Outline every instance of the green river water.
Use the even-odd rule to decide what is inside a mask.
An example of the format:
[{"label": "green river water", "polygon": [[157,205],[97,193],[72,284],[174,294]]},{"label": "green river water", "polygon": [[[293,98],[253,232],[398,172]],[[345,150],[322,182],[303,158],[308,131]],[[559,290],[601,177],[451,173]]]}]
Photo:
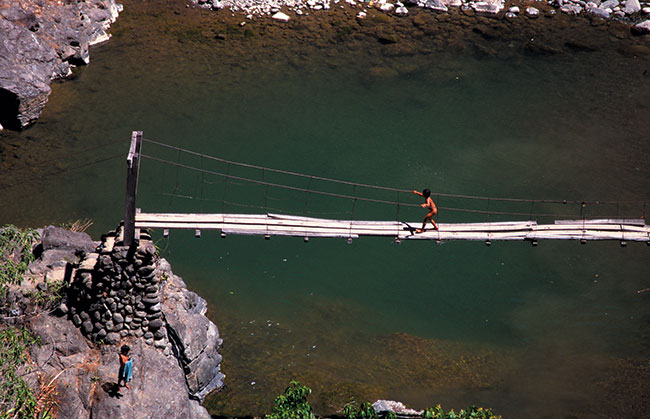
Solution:
[{"label": "green river water", "polygon": [[[176,15],[128,4],[109,43],[92,50],[92,62],[69,81],[57,83],[41,120],[21,133],[0,133],[2,172],[0,223],[37,226],[88,217],[95,222],[89,232],[97,238],[123,219],[124,159],[132,130],[142,130],[146,138],[237,161],[351,181],[406,189],[430,187],[434,192],[523,198],[584,200],[650,200],[650,106],[650,58],[620,53],[615,38],[602,31],[603,49],[547,55],[525,52],[515,40],[481,41],[497,52],[488,56],[469,49],[386,55],[382,44],[356,40],[352,47],[317,48],[274,33],[276,43],[247,45],[246,34],[231,50],[199,30],[172,24],[184,12],[204,23],[204,14],[179,8]],[[204,402],[213,415],[258,415],[270,411],[273,399],[293,377],[315,390],[310,399],[317,413],[332,413],[349,400],[395,399],[419,409],[440,403],[447,409],[475,404],[490,407],[505,417],[637,417],[648,405],[648,301],[650,281],[650,249],[644,244],[542,242],[535,248],[526,243],[406,242],[396,246],[390,239],[362,238],[348,245],[344,240],[246,237],[219,238],[213,231],[196,240],[192,231],[173,231],[168,240],[154,234],[175,272],[209,302],[209,316],[221,330],[226,388]],[[200,175],[143,159],[138,201],[143,211],[259,212],[267,205],[273,210],[335,218],[350,217],[351,202],[281,192]],[[396,207],[358,204],[354,218],[395,220]],[[185,164],[225,171],[200,159],[185,159],[145,142],[142,152]],[[645,216],[642,203],[591,209],[604,215]],[[485,216],[441,210],[440,222],[485,221]],[[398,219],[416,221],[423,215],[419,209],[401,208]],[[514,210],[579,214],[577,209],[540,207]],[[469,204],[440,198],[440,207]],[[233,171],[233,175],[260,176],[259,172]],[[418,203],[414,196],[402,195],[402,202]],[[596,30],[584,23],[587,38]],[[480,200],[469,208],[486,209]]]}]

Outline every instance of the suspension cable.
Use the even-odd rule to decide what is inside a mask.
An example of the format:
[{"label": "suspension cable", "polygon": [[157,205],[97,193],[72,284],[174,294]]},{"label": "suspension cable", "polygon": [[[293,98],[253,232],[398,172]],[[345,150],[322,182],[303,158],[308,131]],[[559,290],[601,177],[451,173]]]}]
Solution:
[{"label": "suspension cable", "polygon": [[[349,185],[354,185],[365,188],[389,191],[409,192],[409,190],[397,188],[360,183],[306,174],[245,163],[225,159],[200,153],[194,151],[148,139],[142,140],[156,145],[196,156],[200,156],[215,161],[252,169],[263,170],[270,172],[299,177],[310,178],[327,182]],[[488,199],[488,197],[463,194],[457,194],[435,193],[437,195],[444,197],[466,199],[483,200]],[[570,204],[576,204],[585,203],[588,201],[576,200],[561,200],[535,199],[537,203]],[[530,202],[532,199],[517,198],[489,197],[492,201],[519,202]],[[587,203],[600,204],[615,204],[620,202],[631,203],[642,203],[645,201],[639,200],[633,200],[629,201],[595,201]]]}]

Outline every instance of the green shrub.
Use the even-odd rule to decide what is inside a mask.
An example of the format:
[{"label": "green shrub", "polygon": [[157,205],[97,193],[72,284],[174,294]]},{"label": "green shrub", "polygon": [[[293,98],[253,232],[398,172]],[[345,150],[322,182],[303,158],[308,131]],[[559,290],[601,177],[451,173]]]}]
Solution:
[{"label": "green shrub", "polygon": [[491,410],[480,407],[471,406],[466,409],[462,409],[456,414],[453,409],[446,413],[445,414],[440,404],[435,407],[424,410],[421,416],[424,419],[501,419],[501,416],[495,415]]},{"label": "green shrub", "polygon": [[351,419],[378,419],[378,415],[374,408],[372,404],[368,402],[364,402],[358,405],[356,401],[353,401],[348,403],[344,406],[343,413],[346,418]]},{"label": "green shrub", "polygon": [[289,385],[282,394],[276,397],[273,409],[270,415],[267,415],[267,419],[315,419],[311,406],[307,403],[307,397],[311,392],[311,388],[301,385],[298,381],[292,380]]},{"label": "green shrub", "polygon": [[45,284],[46,286],[45,290],[37,289],[28,293],[27,294],[36,305],[46,310],[51,310],[58,306],[62,299],[67,289],[67,285],[63,280],[49,282],[46,278]]},{"label": "green shrub", "polygon": [[0,413],[0,419],[35,417],[37,401],[29,387],[22,377],[16,374],[17,368],[28,361],[28,348],[35,343],[40,344],[39,338],[33,338],[26,328],[19,329],[10,327],[0,332],[0,382],[4,383],[0,387]]},{"label": "green shrub", "polygon": [[0,229],[0,297],[5,294],[8,286],[14,284],[20,284],[29,264],[35,259],[32,250],[32,245],[39,239],[39,235],[35,230],[31,229],[22,230],[12,225],[6,225]]}]

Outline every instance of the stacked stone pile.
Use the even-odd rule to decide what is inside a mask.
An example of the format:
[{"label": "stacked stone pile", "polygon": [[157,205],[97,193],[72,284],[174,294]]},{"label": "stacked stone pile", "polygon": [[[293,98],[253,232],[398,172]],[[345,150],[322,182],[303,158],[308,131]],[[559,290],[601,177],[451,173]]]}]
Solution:
[{"label": "stacked stone pile", "polygon": [[175,357],[183,370],[189,395],[200,402],[209,392],[222,388],[225,375],[220,371],[221,355],[217,352],[222,343],[217,327],[205,316],[207,309],[207,302],[195,293],[189,291],[180,277],[174,275],[168,262],[157,256],[154,244],[146,233],[142,233],[138,245],[130,248],[122,245],[121,228],[105,236],[96,251],[87,253],[77,268],[70,286],[66,303],[61,304],[61,309],[88,338],[98,343],[114,345],[133,337],[143,339],[145,343],[161,349],[165,355]]},{"label": "stacked stone pile", "polygon": [[167,336],[162,317],[162,308],[160,302],[160,278],[155,275],[155,247],[150,240],[142,239],[137,249],[130,251],[128,247],[116,245],[117,233],[105,237],[99,252],[88,254],[78,269],[71,287],[68,303],[71,320],[93,341],[115,344],[122,338],[128,336],[143,337],[147,343],[163,348],[167,347]]}]

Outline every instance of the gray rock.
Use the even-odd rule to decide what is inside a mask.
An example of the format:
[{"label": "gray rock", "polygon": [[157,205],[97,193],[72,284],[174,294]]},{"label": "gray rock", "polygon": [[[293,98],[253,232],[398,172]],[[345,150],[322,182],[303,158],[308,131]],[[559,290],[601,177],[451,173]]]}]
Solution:
[{"label": "gray rock", "polygon": [[160,311],[156,312],[154,312],[149,314],[147,317],[148,320],[151,321],[158,318],[162,317],[162,312]]},{"label": "gray rock", "polygon": [[59,305],[58,310],[60,313],[64,315],[68,313],[69,311],[68,305],[63,302],[62,301]]},{"label": "gray rock", "polygon": [[604,19],[608,19],[612,16],[611,15],[610,11],[606,8],[598,7],[593,3],[592,4],[591,2],[586,4],[585,10],[586,12],[591,14],[596,17],[598,17]]},{"label": "gray rock", "polygon": [[118,324],[119,323],[123,323],[124,321],[124,320],[123,316],[119,313],[114,313],[113,315],[113,319],[114,323]]},{"label": "gray rock", "polygon": [[221,343],[217,327],[204,316],[207,309],[207,302],[196,294],[188,290],[182,280],[168,271],[168,279],[161,288],[165,303],[162,308],[167,324],[167,334],[175,354],[186,372],[186,381],[190,395],[201,401],[209,392],[222,388],[224,375],[220,372],[221,355],[217,352]]},{"label": "gray rock", "polygon": [[500,12],[503,8],[502,4],[493,3],[491,2],[482,1],[480,2],[476,2],[471,4],[474,11],[478,13],[491,14],[496,14]]},{"label": "gray rock", "polygon": [[150,265],[149,265],[139,268],[137,272],[138,276],[143,277],[145,277],[150,274],[154,271],[154,267]]},{"label": "gray rock", "polygon": [[612,9],[620,4],[618,0],[609,0],[602,2],[598,7],[602,9],[608,9],[606,8]]},{"label": "gray rock", "polygon": [[[186,376],[182,368],[182,363],[176,358],[166,338],[167,331],[161,318],[141,323],[160,325],[156,332],[148,331],[146,340],[130,338],[131,354],[135,361],[130,391],[121,398],[111,396],[119,365],[117,344],[131,333],[142,338],[144,334],[143,328],[125,328],[118,333],[105,328],[104,324],[90,321],[83,322],[77,310],[90,318],[109,316],[106,325],[127,324],[118,322],[120,313],[104,311],[102,299],[94,300],[96,292],[74,295],[74,301],[69,302],[70,315],[86,329],[91,328],[97,331],[91,335],[97,343],[102,340],[103,344],[90,347],[78,328],[64,317],[52,317],[46,313],[33,317],[29,323],[33,334],[41,336],[42,346],[34,345],[31,349],[36,371],[48,377],[56,377],[57,417],[65,419],[96,417],[124,418],[143,417],[196,418],[209,419],[209,414],[197,401],[189,399],[188,380],[195,383],[208,382],[211,377],[198,369],[212,370],[215,366],[205,357],[199,355],[189,367],[192,375]],[[205,312],[204,300],[188,298],[190,311]],[[81,304],[75,308],[74,302]],[[160,310],[156,316],[162,316]]]},{"label": "gray rock", "polygon": [[47,249],[49,250],[44,250],[39,259],[31,263],[29,267],[30,272],[34,274],[43,274],[51,268],[58,268],[65,267],[68,263],[75,264],[79,262],[80,260],[79,256],[75,255],[75,251],[63,249]]},{"label": "gray rock", "polygon": [[148,305],[154,305],[158,304],[159,300],[157,296],[156,297],[148,298],[143,298],[142,301],[143,302]]},{"label": "gray rock", "polygon": [[[96,386],[94,392],[88,391],[92,398],[87,404],[87,413],[82,417],[121,419],[146,417],[153,418],[171,418],[210,419],[209,415],[205,409],[187,397],[182,370],[178,366],[177,361],[172,357],[165,356],[161,350],[155,347],[136,343],[131,350],[131,355],[134,359],[133,372],[133,379],[130,383],[130,389],[123,398],[112,397],[106,390],[111,387]],[[101,366],[96,373],[100,378],[99,383],[109,383],[114,382],[119,367],[118,348],[112,351],[106,351],[99,361]],[[92,382],[91,375],[87,381]]]},{"label": "gray rock", "polygon": [[92,322],[89,320],[85,320],[82,325],[82,329],[86,334],[90,334],[93,330],[94,327]]},{"label": "gray rock", "polygon": [[638,12],[642,9],[640,5],[639,0],[627,0],[625,7],[623,10],[626,14],[633,14]]},{"label": "gray rock", "polygon": [[429,8],[436,11],[443,12],[447,12],[448,10],[447,6],[440,0],[428,0],[424,3],[424,7]]},{"label": "gray rock", "polygon": [[102,316],[100,311],[93,311],[91,317],[95,323],[101,321]]},{"label": "gray rock", "polygon": [[98,341],[103,339],[106,337],[107,333],[105,329],[99,329],[95,336],[95,339]]},{"label": "gray rock", "polygon": [[560,10],[563,12],[570,15],[577,15],[581,13],[582,11],[582,7],[576,4],[566,4],[562,6],[561,5]]},{"label": "gray rock", "polygon": [[536,8],[531,6],[532,7],[528,7],[525,9],[525,13],[528,17],[532,18],[536,18],[539,17],[540,13],[539,9]]},{"label": "gray rock", "polygon": [[388,412],[393,412],[399,415],[412,416],[418,416],[422,414],[422,411],[418,411],[413,409],[407,408],[403,403],[390,400],[378,400],[372,405],[377,413]]},{"label": "gray rock", "polygon": [[51,91],[49,84],[51,76],[57,64],[57,57],[55,51],[44,41],[37,37],[28,29],[23,27],[17,22],[0,19],[0,31],[4,42],[0,42],[0,107],[4,109],[0,117],[0,124],[7,128],[14,129],[21,129],[34,121],[40,116]]},{"label": "gray rock", "polygon": [[152,331],[156,331],[160,329],[163,325],[163,321],[160,319],[155,319],[149,323],[149,329]]},{"label": "gray rock", "polygon": [[105,343],[110,345],[114,345],[120,342],[120,337],[119,333],[111,332],[112,333],[108,333],[105,339]]},{"label": "gray rock", "polygon": [[650,34],[650,20],[645,20],[644,22],[640,23],[637,24],[632,27],[632,32],[635,34],[639,35],[643,35]]},{"label": "gray rock", "polygon": [[155,245],[153,243],[149,242],[150,243],[142,244],[140,245],[136,253],[137,255],[138,256],[146,260],[149,260],[155,255],[156,251]]},{"label": "gray rock", "polygon": [[42,237],[43,250],[56,249],[60,249],[78,251],[83,251],[87,253],[93,252],[95,248],[95,244],[92,239],[87,233],[79,232],[73,232],[59,227],[49,226],[44,229]]}]

